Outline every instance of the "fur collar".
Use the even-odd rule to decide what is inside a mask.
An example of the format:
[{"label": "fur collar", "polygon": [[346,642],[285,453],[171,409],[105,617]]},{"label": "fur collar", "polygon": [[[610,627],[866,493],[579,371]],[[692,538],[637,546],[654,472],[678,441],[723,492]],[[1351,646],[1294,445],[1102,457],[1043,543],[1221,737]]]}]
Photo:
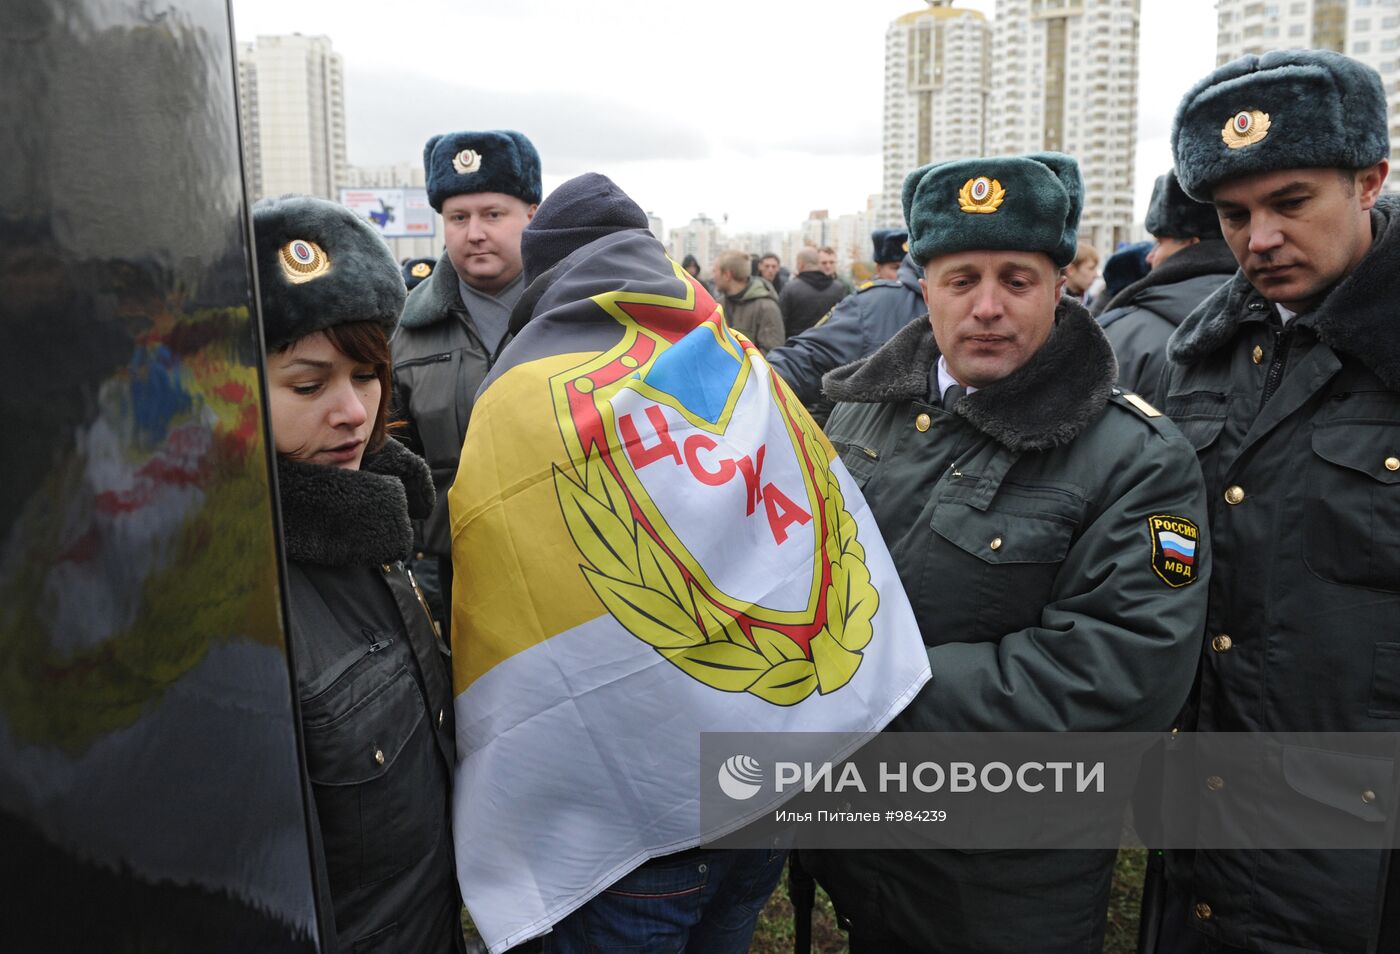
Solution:
[{"label": "fur collar", "polygon": [[290,561],[332,566],[378,565],[408,558],[412,554],[413,534],[410,517],[424,519],[432,510],[435,490],[425,461],[391,438],[377,453],[365,456],[360,470],[349,470],[304,463],[277,456],[279,491],[286,553]]},{"label": "fur collar", "polygon": [[[1098,324],[1079,303],[1063,298],[1056,310],[1056,324],[1046,343],[1027,363],[1007,377],[960,400],[953,411],[998,442],[1016,451],[1043,450],[1068,444],[1100,415],[1114,389],[1118,369],[1111,347]],[[927,316],[914,319],[871,356],[828,373],[823,382],[826,396],[832,400],[865,403],[894,402],[927,399],[930,368],[940,357]]]},{"label": "fur collar", "polygon": [[425,327],[445,318],[450,312],[465,310],[458,285],[459,277],[445,249],[431,275],[410,293],[404,307],[400,322],[401,327],[410,329]]},{"label": "fur collar", "polygon": [[[1308,321],[1325,344],[1364,363],[1391,389],[1400,390],[1400,333],[1396,332],[1396,311],[1400,297],[1400,228],[1391,227],[1400,211],[1400,196],[1381,196],[1372,211],[1373,245],[1357,268],[1334,287],[1313,311],[1299,319]],[[1240,272],[1192,312],[1169,340],[1168,357],[1178,364],[1191,364],[1232,342],[1244,317],[1273,308]]]},{"label": "fur collar", "polygon": [[1124,288],[1111,299],[1101,313],[1105,315],[1116,309],[1132,305],[1139,294],[1149,288],[1176,283],[1204,275],[1232,275],[1238,270],[1238,264],[1224,239],[1208,239],[1182,249],[1137,281]]}]

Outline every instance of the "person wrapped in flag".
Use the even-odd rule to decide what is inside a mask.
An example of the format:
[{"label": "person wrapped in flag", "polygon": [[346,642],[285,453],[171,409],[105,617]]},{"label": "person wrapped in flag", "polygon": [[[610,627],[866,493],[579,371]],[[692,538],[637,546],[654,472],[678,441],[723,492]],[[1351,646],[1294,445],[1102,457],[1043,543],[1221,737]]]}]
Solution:
[{"label": "person wrapped in flag", "polygon": [[839,732],[860,740],[881,729],[929,680],[928,662],[909,605],[864,500],[831,445],[751,343],[726,325],[722,307],[650,236],[644,212],[609,179],[592,173],[563,184],[540,208],[521,241],[528,287],[511,320],[517,334],[482,387],[450,498],[454,567],[453,642],[459,760],[453,810],[459,881],[470,913],[492,952],[548,932],[547,951],[576,951],[663,938],[676,949],[743,952],[784,861],[782,851],[722,852],[698,847],[715,833],[699,826],[701,732]]}]

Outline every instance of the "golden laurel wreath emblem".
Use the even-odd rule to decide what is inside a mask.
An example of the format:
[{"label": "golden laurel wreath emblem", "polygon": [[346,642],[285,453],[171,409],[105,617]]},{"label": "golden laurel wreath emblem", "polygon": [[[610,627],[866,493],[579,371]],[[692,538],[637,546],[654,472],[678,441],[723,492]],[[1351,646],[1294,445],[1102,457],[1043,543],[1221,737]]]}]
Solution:
[{"label": "golden laurel wreath emblem", "polygon": [[1271,125],[1270,115],[1257,109],[1238,112],[1226,123],[1221,132],[1222,139],[1229,149],[1238,149],[1259,142],[1267,136]]},{"label": "golden laurel wreath emblem", "polygon": [[327,273],[330,269],[330,260],[324,250],[317,244],[308,240],[294,239],[279,249],[278,260],[284,276],[289,283],[302,284],[313,280]]},{"label": "golden laurel wreath emblem", "polygon": [[810,641],[810,660],[790,637],[754,623],[749,640],[736,619],[694,589],[679,565],[635,518],[623,488],[595,450],[589,452],[580,483],[557,466],[553,467],[556,490],[571,537],[589,565],[581,567],[589,584],[613,617],[634,636],[650,645],[689,676],[713,688],[728,692],[747,692],[777,706],[795,706],[816,691],[824,695],[842,688],[854,675],[873,634],[872,621],[880,599],[866,566],[854,516],[846,509],[838,480],[809,424],[797,421],[813,453],[817,482],[824,485],[831,581],[826,594],[827,622]]},{"label": "golden laurel wreath emblem", "polygon": [[970,179],[959,190],[959,205],[962,212],[969,213],[994,213],[999,209],[1006,195],[1006,191],[997,180],[983,176]]},{"label": "golden laurel wreath emblem", "polygon": [[417,278],[425,278],[431,276],[432,266],[428,263],[424,262],[420,262],[411,267],[410,276]]}]

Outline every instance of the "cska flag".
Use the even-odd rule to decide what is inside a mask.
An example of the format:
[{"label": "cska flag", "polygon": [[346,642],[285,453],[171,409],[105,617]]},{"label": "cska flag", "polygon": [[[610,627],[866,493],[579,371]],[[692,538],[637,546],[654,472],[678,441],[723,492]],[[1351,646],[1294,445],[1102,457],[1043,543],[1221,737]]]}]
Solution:
[{"label": "cska flag", "polygon": [[492,952],[538,935],[646,859],[690,848],[722,833],[700,830],[700,732],[834,732],[864,737],[881,729],[929,679],[928,661],[913,615],[864,499],[826,438],[752,344],[726,327],[722,308],[642,230],[609,234],[574,252],[530,289],[534,316],[511,343],[479,394],[450,500],[454,563],[453,640],[459,763],[455,782],[454,829],[460,885],[470,913]]}]

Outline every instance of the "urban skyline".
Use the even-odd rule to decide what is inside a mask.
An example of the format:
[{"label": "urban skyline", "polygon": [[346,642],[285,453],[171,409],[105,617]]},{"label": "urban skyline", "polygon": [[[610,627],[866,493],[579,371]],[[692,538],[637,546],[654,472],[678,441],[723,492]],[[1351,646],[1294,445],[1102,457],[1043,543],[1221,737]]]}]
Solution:
[{"label": "urban skyline", "polygon": [[[899,197],[893,185],[909,168],[958,155],[1024,151],[1057,147],[1079,157],[1087,185],[1083,235],[1105,251],[1142,233],[1132,213],[1148,171],[1133,162],[1137,128],[1137,0],[997,0],[993,18],[970,5],[991,6],[978,0],[926,0],[926,9],[904,13],[886,23],[882,113],[883,135],[884,176],[874,209],[852,202],[784,228],[755,230],[738,221],[723,244],[779,253],[786,264],[803,241],[835,246],[844,269],[868,256],[868,230],[891,222]],[[1393,136],[1398,137],[1400,86],[1394,79],[1396,38],[1400,33],[1400,0],[1298,0],[1277,4],[1220,0],[1217,18],[1218,60],[1246,51],[1229,44],[1280,45],[1302,40],[1321,46],[1327,24],[1340,39],[1329,43],[1383,71],[1391,97]],[[270,194],[263,156],[272,129],[265,91],[272,68],[259,69],[254,54],[259,44],[294,39],[303,46],[327,46],[301,75],[325,77],[324,90],[336,90],[339,100],[322,91],[326,114],[339,114],[341,127],[328,129],[310,152],[338,144],[344,157],[344,91],[341,56],[326,37],[258,37],[258,43],[240,43],[240,85],[250,91],[240,103],[253,194]],[[338,188],[422,184],[416,160],[352,168],[341,158]],[[396,256],[431,254],[424,249],[440,243],[441,228],[433,239],[394,240]],[[1005,48],[1018,42],[1035,52],[1024,69],[1007,69]],[[1046,53],[1058,49],[1064,81],[1047,84]],[[923,85],[900,101],[890,93],[898,76]],[[302,116],[314,114],[315,83],[302,85]],[[329,194],[319,186],[283,184],[278,190]],[[665,241],[670,238],[658,214],[649,212],[652,229]],[[559,182],[546,169],[546,191]],[[857,225],[866,235],[847,239]],[[921,51],[941,53],[933,63]],[[971,65],[997,63],[997,71]],[[335,166],[334,150],[322,166]],[[645,205],[649,196],[633,189]],[[1371,18],[1356,17],[1370,7]],[[721,221],[720,234],[732,227]]]}]

